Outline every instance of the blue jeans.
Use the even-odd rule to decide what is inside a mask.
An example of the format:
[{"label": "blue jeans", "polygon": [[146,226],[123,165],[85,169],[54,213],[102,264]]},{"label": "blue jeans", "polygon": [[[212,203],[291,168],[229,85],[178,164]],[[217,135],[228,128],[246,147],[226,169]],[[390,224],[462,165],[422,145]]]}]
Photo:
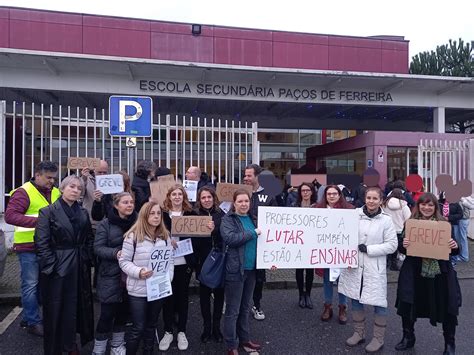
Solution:
[{"label": "blue jeans", "polygon": [[224,338],[228,349],[237,349],[240,341],[240,343],[244,343],[250,341],[249,316],[251,303],[256,281],[256,270],[245,270],[244,273],[243,280],[239,281],[225,281],[225,295],[226,307],[224,321]]},{"label": "blue jeans", "polygon": [[30,326],[38,324],[42,322],[39,309],[39,266],[36,254],[32,252],[22,252],[17,254],[19,259],[21,274],[21,295],[23,311],[23,320]]},{"label": "blue jeans", "polygon": [[[329,269],[324,269],[323,280],[324,299],[326,304],[332,304],[333,294],[333,284],[334,283],[329,280]],[[346,296],[340,293],[338,293],[339,300],[339,304],[342,305],[347,305],[347,301]]]},{"label": "blue jeans", "polygon": [[460,251],[459,255],[457,257],[457,261],[468,262],[469,260],[469,249],[467,236],[468,234],[469,219],[462,219],[458,221],[456,240],[459,243]]},{"label": "blue jeans", "polygon": [[[363,311],[364,309],[364,305],[359,302],[358,300],[352,299],[351,298],[352,306],[352,311]],[[374,306],[374,313],[377,315],[382,316],[386,316],[388,312],[388,310],[386,307]]]}]

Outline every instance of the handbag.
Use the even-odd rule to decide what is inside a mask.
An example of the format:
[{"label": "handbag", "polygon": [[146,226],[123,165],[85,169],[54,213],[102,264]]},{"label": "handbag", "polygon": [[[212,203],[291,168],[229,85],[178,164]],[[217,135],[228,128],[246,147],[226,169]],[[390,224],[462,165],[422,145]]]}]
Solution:
[{"label": "handbag", "polygon": [[199,281],[206,286],[213,289],[223,287],[224,284],[225,266],[226,253],[227,249],[223,251],[214,247],[206,258],[203,264],[199,277]]}]

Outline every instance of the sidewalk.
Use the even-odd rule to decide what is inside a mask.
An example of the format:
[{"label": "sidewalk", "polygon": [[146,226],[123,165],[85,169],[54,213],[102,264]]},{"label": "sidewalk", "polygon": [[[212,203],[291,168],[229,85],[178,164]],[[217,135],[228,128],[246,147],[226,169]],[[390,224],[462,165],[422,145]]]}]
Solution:
[{"label": "sidewalk", "polygon": [[[9,254],[7,259],[3,276],[0,279],[0,303],[20,303],[20,275],[18,259],[15,254]],[[274,271],[267,271],[267,280],[266,287],[272,289],[281,289],[296,288],[295,273],[294,269],[282,269]],[[459,263],[456,267],[459,279],[474,279],[474,260],[467,263]],[[388,283],[396,283],[398,278],[398,272],[388,271]],[[470,257],[474,259],[474,241],[469,240]],[[322,286],[322,278],[315,276],[314,281],[315,286]],[[191,282],[191,287],[196,287],[198,284],[193,275]]]}]

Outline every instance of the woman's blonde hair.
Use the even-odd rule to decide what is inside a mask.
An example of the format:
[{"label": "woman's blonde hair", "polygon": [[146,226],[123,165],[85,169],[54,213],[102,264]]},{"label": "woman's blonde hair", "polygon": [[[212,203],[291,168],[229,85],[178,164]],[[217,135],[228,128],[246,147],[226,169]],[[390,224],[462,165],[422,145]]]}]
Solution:
[{"label": "woman's blonde hair", "polygon": [[[158,238],[166,241],[169,237],[169,232],[166,227],[163,221],[163,213],[161,208],[158,203],[152,202],[147,202],[141,208],[138,215],[137,220],[125,235],[127,237],[132,235],[138,244],[138,242],[143,242],[146,237],[152,240]],[[160,209],[161,218],[161,222],[156,231],[153,226],[149,225],[148,218],[153,207],[158,206]]]},{"label": "woman's blonde hair", "polygon": [[179,184],[176,184],[169,188],[169,189],[166,195],[166,197],[163,203],[163,207],[165,211],[172,211],[171,193],[176,190],[181,190],[183,195],[182,211],[184,212],[188,212],[192,211],[192,207],[191,203],[190,203],[186,192],[183,186]]}]

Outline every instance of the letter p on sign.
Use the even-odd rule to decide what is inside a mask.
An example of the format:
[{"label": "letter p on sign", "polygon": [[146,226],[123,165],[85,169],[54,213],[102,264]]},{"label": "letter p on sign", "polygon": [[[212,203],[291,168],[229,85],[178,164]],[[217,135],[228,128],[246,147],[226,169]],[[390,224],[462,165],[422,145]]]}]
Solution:
[{"label": "letter p on sign", "polygon": [[111,136],[142,137],[150,137],[152,134],[152,99],[148,97],[114,96],[109,97],[109,132]]}]

